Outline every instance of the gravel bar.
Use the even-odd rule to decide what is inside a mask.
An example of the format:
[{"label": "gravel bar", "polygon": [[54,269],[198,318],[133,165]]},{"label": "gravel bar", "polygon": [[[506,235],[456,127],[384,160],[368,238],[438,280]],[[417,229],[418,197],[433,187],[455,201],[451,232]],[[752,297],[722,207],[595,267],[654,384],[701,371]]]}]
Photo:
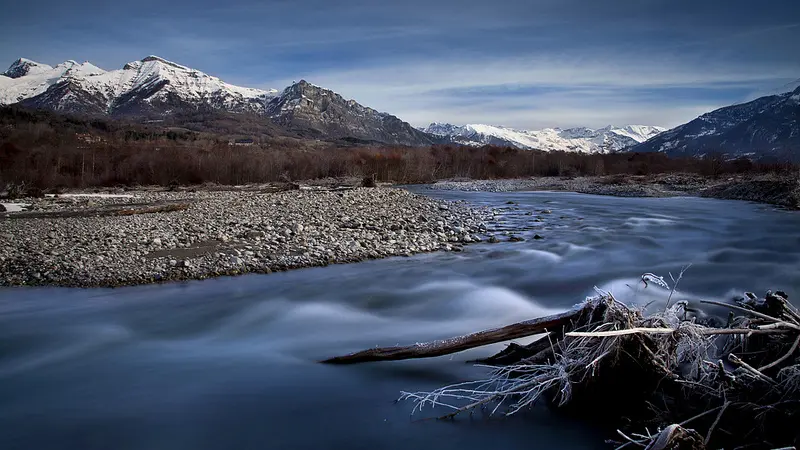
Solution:
[{"label": "gravel bar", "polygon": [[[102,286],[108,287],[251,273],[266,273],[285,270],[442,250],[457,251],[466,243],[479,242],[492,215],[492,210],[469,208],[463,201],[451,202],[429,198],[394,188],[359,188],[346,191],[290,191],[274,193],[235,191],[161,192],[127,192],[131,197],[68,197],[23,200],[31,205],[28,212],[0,214],[0,285],[51,285],[85,287]],[[183,209],[164,207],[171,204],[189,205]]]}]

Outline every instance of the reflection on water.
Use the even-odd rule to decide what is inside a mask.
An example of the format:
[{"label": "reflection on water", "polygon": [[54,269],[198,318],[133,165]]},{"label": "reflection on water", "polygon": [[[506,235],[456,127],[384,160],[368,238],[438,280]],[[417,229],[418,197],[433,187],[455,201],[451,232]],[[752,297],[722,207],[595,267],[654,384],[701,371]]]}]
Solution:
[{"label": "reflection on water", "polygon": [[653,272],[667,277],[689,262],[693,264],[681,284],[679,297],[723,299],[746,290],[783,289],[795,303],[800,293],[800,238],[800,215],[748,203],[685,198],[627,199],[559,193],[430,193],[503,209],[497,230],[518,230],[526,242],[474,245],[459,253],[440,253],[275,274],[116,289],[0,289],[0,442],[2,449],[355,448],[482,448],[508,445],[541,448],[603,448],[603,433],[538,409],[508,420],[464,420],[453,423],[411,421],[411,405],[392,403],[402,389],[423,390],[481,375],[481,371],[462,362],[501,349],[502,344],[437,359],[344,367],[320,366],[314,360],[376,345],[406,344],[474,331],[560,311],[580,301],[597,286],[628,302],[664,302],[664,292],[637,282],[641,272]]}]

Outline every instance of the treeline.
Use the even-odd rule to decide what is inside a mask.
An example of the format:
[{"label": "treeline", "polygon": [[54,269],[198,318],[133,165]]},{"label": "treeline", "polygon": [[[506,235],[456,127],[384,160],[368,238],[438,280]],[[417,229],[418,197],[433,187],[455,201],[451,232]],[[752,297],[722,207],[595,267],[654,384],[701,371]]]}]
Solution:
[{"label": "treeline", "polygon": [[239,184],[334,177],[361,177],[374,175],[377,180],[401,183],[423,183],[445,178],[463,178],[483,179],[537,176],[573,176],[622,174],[637,175],[676,172],[686,172],[712,176],[735,173],[791,172],[798,170],[789,164],[762,164],[744,160],[726,161],[720,158],[692,159],[671,159],[661,154],[581,154],[557,152],[550,153],[497,147],[468,148],[452,146],[437,146],[426,148],[312,148],[286,146],[269,148],[258,146],[243,147],[200,141],[187,146],[166,141],[131,144],[108,143],[78,146],[70,145],[23,148],[11,142],[0,144],[0,181],[6,183],[21,183],[42,188],[141,185],[199,184],[209,182],[232,185]]},{"label": "treeline", "polygon": [[424,183],[446,178],[492,179],[534,176],[639,175],[676,172],[690,172],[713,177],[735,173],[796,172],[798,168],[790,164],[772,164],[753,162],[746,159],[728,160],[719,155],[698,159],[690,158],[678,159],[655,153],[588,154],[532,151],[492,146],[476,148],[447,145],[418,148],[334,144],[311,140],[262,136],[251,146],[230,146],[228,136],[153,126],[127,125],[112,121],[102,121],[0,108],[0,190],[7,184],[23,184],[40,188],[187,184],[215,183],[228,185],[332,177],[357,177],[374,176],[377,180],[401,183]]}]

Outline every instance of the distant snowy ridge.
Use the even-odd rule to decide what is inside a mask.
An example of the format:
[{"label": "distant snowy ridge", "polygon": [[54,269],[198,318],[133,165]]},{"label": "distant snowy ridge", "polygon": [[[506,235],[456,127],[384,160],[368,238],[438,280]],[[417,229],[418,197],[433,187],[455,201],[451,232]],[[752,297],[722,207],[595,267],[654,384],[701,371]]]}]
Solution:
[{"label": "distant snowy ridge", "polygon": [[594,129],[582,127],[565,129],[555,128],[547,128],[540,130],[522,130],[482,124],[471,124],[460,126],[444,123],[433,123],[423,130],[430,134],[449,138],[455,142],[476,146],[489,144],[513,146],[524,149],[533,149],[547,151],[568,151],[588,153],[606,153],[620,151],[645,141],[667,130],[663,127],[639,125],[629,125],[621,127],[608,126],[600,129]]},{"label": "distant snowy ridge", "polygon": [[166,111],[170,106],[189,105],[196,107],[206,106],[236,112],[264,112],[269,101],[277,95],[277,91],[241,87],[226,83],[218,78],[155,56],[149,56],[141,60],[128,63],[122,69],[106,71],[86,62],[67,61],[54,67],[22,58],[16,61],[0,77],[0,104],[22,103],[59,111],[105,113],[158,110],[161,105]]}]

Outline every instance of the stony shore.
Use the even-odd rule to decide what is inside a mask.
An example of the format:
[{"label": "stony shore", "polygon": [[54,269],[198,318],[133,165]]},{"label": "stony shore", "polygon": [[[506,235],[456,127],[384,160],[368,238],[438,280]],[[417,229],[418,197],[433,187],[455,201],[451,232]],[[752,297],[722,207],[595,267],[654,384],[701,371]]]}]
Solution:
[{"label": "stony shore", "polygon": [[244,190],[181,192],[127,192],[121,197],[66,197],[20,200],[31,205],[27,212],[0,213],[0,285],[120,286],[174,280],[199,279],[222,275],[269,272],[441,250],[459,251],[464,243],[479,242],[492,211],[471,209],[461,202],[447,202],[413,194],[401,189],[387,188],[359,188],[345,191],[299,190],[271,193]]},{"label": "stony shore", "polygon": [[697,196],[721,199],[745,200],[776,205],[791,209],[800,209],[800,184],[797,177],[768,175],[753,177],[738,176],[715,179],[689,174],[666,174],[650,176],[620,176],[586,177],[543,177],[520,179],[490,180],[450,180],[440,181],[432,185],[433,189],[496,192],[529,191],[558,191],[626,197],[654,197]]}]

